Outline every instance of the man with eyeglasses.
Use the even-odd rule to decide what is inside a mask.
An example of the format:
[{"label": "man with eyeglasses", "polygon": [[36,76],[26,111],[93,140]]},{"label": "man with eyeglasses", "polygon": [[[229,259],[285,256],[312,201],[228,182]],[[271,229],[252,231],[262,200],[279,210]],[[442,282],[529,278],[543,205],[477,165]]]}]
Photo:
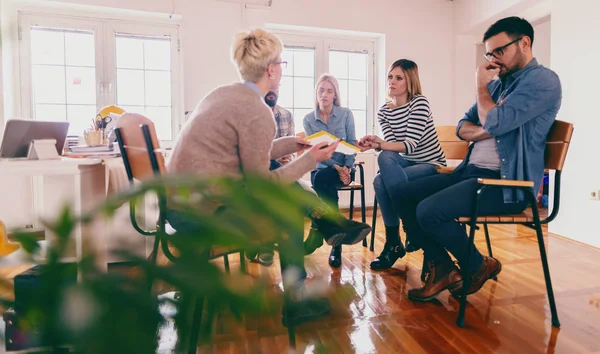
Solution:
[{"label": "man with eyeglasses", "polygon": [[[509,17],[498,21],[488,28],[483,37],[486,49],[487,62],[478,68],[476,74],[477,101],[458,123],[456,133],[459,138],[471,142],[468,155],[453,173],[430,176],[406,184],[402,187],[394,201],[411,240],[415,240],[424,251],[424,262],[422,275],[423,287],[409,290],[408,297],[415,301],[428,301],[434,299],[441,291],[449,290],[454,294],[459,295],[463,284],[461,272],[451,259],[448,252],[456,258],[461,269],[470,267],[471,277],[467,295],[478,291],[488,279],[495,277],[501,270],[501,263],[495,258],[484,256],[474,247],[468,251],[468,238],[465,229],[456,221],[458,217],[471,215],[477,190],[482,186],[476,181],[480,178],[534,181],[534,191],[539,189],[544,170],[544,154],[546,137],[554,121],[561,104],[561,86],[558,76],[552,71],[538,64],[532,53],[534,31],[530,23],[518,17]],[[520,214],[528,205],[522,192],[517,193],[510,189],[492,188],[480,197],[478,206],[480,215]]]}]

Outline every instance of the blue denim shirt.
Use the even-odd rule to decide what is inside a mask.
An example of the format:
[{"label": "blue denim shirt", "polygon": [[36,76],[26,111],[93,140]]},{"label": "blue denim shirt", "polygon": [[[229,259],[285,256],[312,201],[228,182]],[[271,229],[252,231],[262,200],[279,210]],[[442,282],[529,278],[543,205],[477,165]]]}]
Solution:
[{"label": "blue denim shirt", "polygon": [[[562,97],[561,84],[557,75],[551,70],[540,65],[533,59],[522,69],[501,80],[492,81],[488,86],[489,91],[497,106],[488,112],[483,129],[496,140],[500,161],[500,175],[502,179],[519,180],[528,180],[534,182],[534,192],[539,190],[544,171],[544,157],[547,135],[553,123],[561,105]],[[459,121],[456,132],[457,136],[462,139],[458,133],[463,123],[468,122],[480,125],[476,103],[466,113],[464,118]],[[503,192],[505,204],[524,200],[524,194],[520,191],[515,191],[505,187]],[[471,144],[468,155],[457,170],[467,165],[473,144]]]},{"label": "blue denim shirt", "polygon": [[[354,120],[353,115],[350,109],[338,106],[334,106],[330,117],[327,124],[320,118],[318,109],[311,112],[306,115],[303,122],[306,136],[314,134],[320,131],[325,131],[353,145],[357,143]],[[318,163],[317,167],[320,168],[332,167],[336,164],[352,168],[355,160],[355,155],[346,155],[335,151],[332,158],[323,162]]]}]

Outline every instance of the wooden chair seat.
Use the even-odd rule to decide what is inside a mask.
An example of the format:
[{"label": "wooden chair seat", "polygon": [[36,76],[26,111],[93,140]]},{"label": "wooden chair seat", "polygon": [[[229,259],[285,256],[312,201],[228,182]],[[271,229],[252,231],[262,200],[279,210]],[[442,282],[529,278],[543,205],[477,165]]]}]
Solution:
[{"label": "wooden chair seat", "polygon": [[[497,216],[481,216],[477,217],[477,223],[533,223],[534,221],[533,216],[526,213],[520,213],[522,214],[517,214]],[[471,223],[471,217],[461,217],[457,220],[461,223]]]},{"label": "wooden chair seat", "polygon": [[436,166],[436,169],[438,173],[443,174],[449,174],[453,172],[456,168],[456,166]]},{"label": "wooden chair seat", "polygon": [[343,186],[341,186],[336,189],[340,190],[359,190],[363,188],[363,185],[357,182],[352,181],[349,185]]},{"label": "wooden chair seat", "polygon": [[244,250],[237,249],[231,248],[233,247],[217,246],[212,246],[211,249],[210,254],[210,258],[216,258],[223,257],[230,254],[242,252]]}]

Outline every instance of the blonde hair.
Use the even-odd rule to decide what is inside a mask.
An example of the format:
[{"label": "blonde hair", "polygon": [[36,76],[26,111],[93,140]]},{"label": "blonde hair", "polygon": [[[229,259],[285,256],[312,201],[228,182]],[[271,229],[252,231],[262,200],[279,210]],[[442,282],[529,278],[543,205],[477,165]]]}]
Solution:
[{"label": "blonde hair", "polygon": [[394,62],[390,67],[387,73],[388,77],[392,70],[399,66],[402,69],[405,75],[405,80],[407,80],[407,85],[408,101],[410,101],[417,95],[422,95],[422,90],[420,81],[419,76],[418,67],[416,63],[410,60],[406,59],[401,59]]},{"label": "blonde hair", "polygon": [[238,33],[234,38],[231,48],[231,60],[235,65],[241,79],[247,81],[258,82],[263,76],[267,70],[269,65],[275,62],[281,54],[283,50],[282,42],[273,34],[263,29],[255,29]]},{"label": "blonde hair", "polygon": [[315,88],[315,108],[319,108],[318,92],[319,86],[322,83],[326,81],[330,83],[334,86],[335,95],[334,100],[333,102],[334,106],[340,106],[340,94],[339,85],[337,79],[332,75],[328,74],[324,74],[319,77],[319,78],[316,83]]}]

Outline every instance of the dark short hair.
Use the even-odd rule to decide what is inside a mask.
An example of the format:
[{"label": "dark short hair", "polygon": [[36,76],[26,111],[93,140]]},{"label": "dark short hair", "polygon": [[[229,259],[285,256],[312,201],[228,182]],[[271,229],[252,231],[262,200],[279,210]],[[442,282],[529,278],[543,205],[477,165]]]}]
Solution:
[{"label": "dark short hair", "polygon": [[488,28],[483,37],[483,42],[496,35],[501,33],[506,32],[508,36],[514,40],[518,37],[527,36],[530,38],[532,47],[534,40],[534,30],[531,24],[526,20],[522,18],[516,17],[508,17],[497,21]]}]

